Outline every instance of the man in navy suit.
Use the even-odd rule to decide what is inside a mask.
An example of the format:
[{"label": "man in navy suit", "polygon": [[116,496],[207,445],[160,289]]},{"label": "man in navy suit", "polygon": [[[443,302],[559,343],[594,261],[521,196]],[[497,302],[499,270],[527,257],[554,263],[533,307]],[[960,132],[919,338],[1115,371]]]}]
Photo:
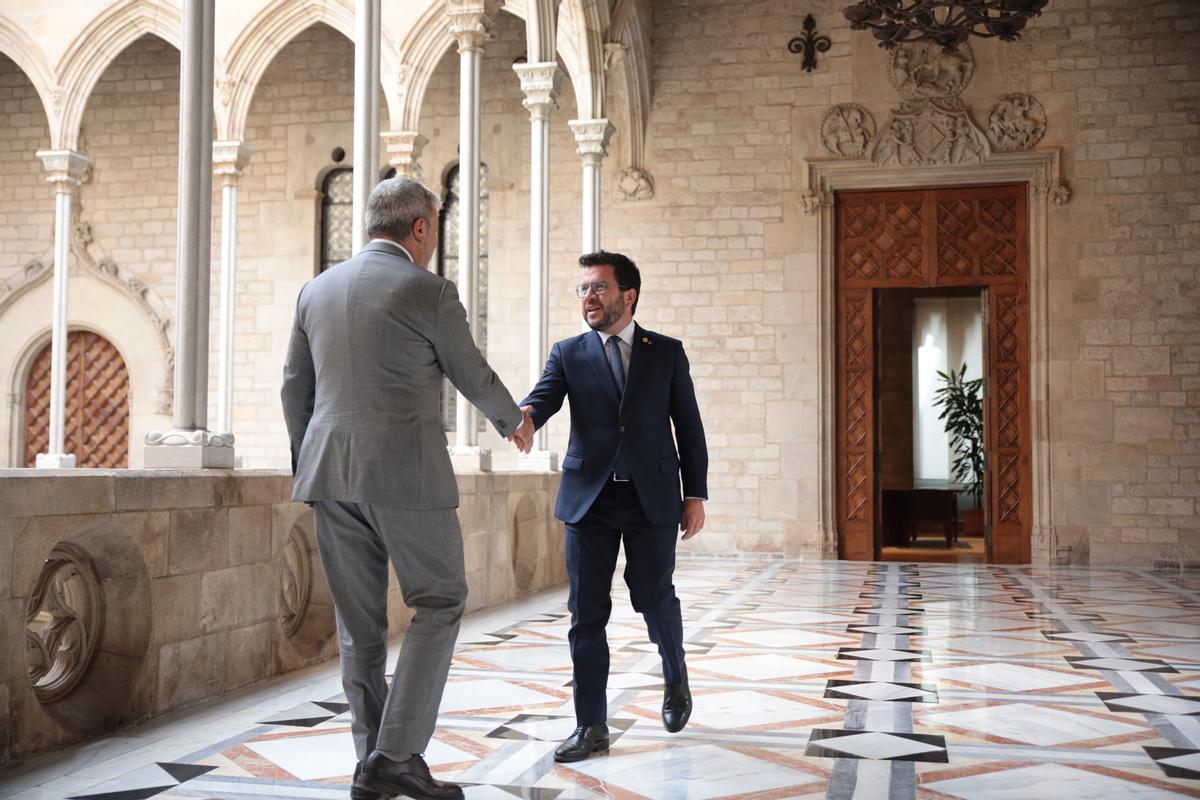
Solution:
[{"label": "man in navy suit", "polygon": [[677,732],[685,726],[692,708],[684,657],[681,610],[672,580],[677,528],[687,541],[704,527],[708,459],[703,427],[683,346],[679,341],[641,328],[633,322],[642,283],[636,265],[624,255],[600,251],[580,257],[581,279],[577,291],[590,332],[555,343],[539,383],[521,404],[536,428],[541,428],[569,396],[571,407],[571,428],[555,515],[566,523],[566,559],[569,578],[570,646],[574,669],[574,701],[578,729],[554,752],[557,762],[579,761],[609,748],[606,689],[609,669],[609,653],[605,629],[611,610],[610,590],[621,541],[626,552],[625,578],[634,608],[642,614],[662,659],[665,689],[662,719],[667,731]]}]

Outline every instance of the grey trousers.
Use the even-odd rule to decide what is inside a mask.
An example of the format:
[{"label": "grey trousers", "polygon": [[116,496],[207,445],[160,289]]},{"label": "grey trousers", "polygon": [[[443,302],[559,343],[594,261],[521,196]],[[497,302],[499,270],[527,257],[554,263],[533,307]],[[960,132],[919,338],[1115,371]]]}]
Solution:
[{"label": "grey trousers", "polygon": [[[353,739],[360,762],[376,748],[395,761],[424,752],[433,732],[467,595],[462,537],[455,509],[415,510],[360,503],[321,501],[314,503],[318,549],[335,605],[344,691],[351,709]],[[385,680],[388,634],[387,601],[389,559],[394,566],[404,601],[415,613],[400,650],[390,691]]]}]

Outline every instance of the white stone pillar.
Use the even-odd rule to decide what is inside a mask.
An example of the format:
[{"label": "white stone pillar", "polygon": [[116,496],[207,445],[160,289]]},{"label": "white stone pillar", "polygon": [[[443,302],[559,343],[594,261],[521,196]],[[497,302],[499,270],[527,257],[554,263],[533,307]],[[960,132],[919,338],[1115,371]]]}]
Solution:
[{"label": "white stone pillar", "polygon": [[214,173],[222,181],[222,206],[220,280],[221,291],[219,319],[219,377],[217,430],[224,433],[233,431],[233,358],[236,294],[237,218],[238,182],[243,170],[254,151],[240,141],[222,141],[214,143],[213,157]]},{"label": "white stone pillar", "polygon": [[367,242],[365,227],[365,210],[370,192],[379,180],[379,135],[380,49],[381,27],[380,0],[356,0],[356,21],[353,130],[353,161],[354,165],[352,186],[353,200],[352,210],[353,222],[352,249],[357,253]]},{"label": "white stone pillar", "polygon": [[577,154],[581,156],[583,163],[582,198],[582,227],[581,246],[583,254],[601,250],[601,164],[607,153],[607,147],[615,130],[606,118],[585,120],[573,120],[569,122],[577,144]]},{"label": "white stone pillar", "polygon": [[397,176],[409,177],[417,180],[421,179],[421,169],[418,162],[427,140],[416,131],[393,131],[382,134],[388,165],[396,170]]},{"label": "white stone pillar", "polygon": [[[525,94],[524,106],[529,110],[531,121],[530,214],[530,285],[529,304],[530,386],[535,386],[541,376],[548,353],[549,323],[549,127],[552,110],[556,107],[563,75],[555,62],[514,65]],[[533,450],[519,459],[522,467],[542,471],[552,471],[558,468],[558,454],[548,451],[546,430],[544,426],[535,436]]]},{"label": "white stone pillar", "polygon": [[[458,288],[472,332],[478,336],[478,290],[480,201],[480,70],[483,48],[492,21],[483,3],[476,0],[448,0],[447,7],[451,22],[451,32],[457,40],[460,57],[459,160],[459,199]],[[456,439],[451,454],[455,469],[463,471],[489,471],[491,467],[490,451],[478,446],[478,419],[475,407],[460,394],[456,406]]]},{"label": "white stone pillar", "polygon": [[68,305],[70,246],[72,231],[72,206],[75,193],[82,182],[90,163],[86,156],[71,150],[44,150],[37,153],[48,173],[47,179],[55,188],[55,208],[51,367],[51,395],[48,452],[36,455],[36,467],[46,469],[63,469],[76,467],[76,456],[65,452],[65,420],[66,360],[68,349]]},{"label": "white stone pillar", "polygon": [[178,203],[175,344],[175,365],[172,431],[152,431],[146,434],[145,467],[151,469],[232,468],[234,464],[233,436],[208,432],[208,346],[210,303],[210,267],[214,58],[214,0],[183,0],[180,84],[179,188]]}]

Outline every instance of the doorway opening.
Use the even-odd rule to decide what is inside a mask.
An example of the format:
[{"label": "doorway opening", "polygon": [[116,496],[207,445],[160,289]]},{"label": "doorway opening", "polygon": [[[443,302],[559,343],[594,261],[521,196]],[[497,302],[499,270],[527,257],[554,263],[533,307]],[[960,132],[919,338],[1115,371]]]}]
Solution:
[{"label": "doorway opening", "polygon": [[[971,557],[991,563],[1029,563],[1031,546],[1031,477],[1028,183],[903,190],[844,191],[834,194],[835,390],[835,453],[838,554],[846,560],[873,560],[885,556],[883,543],[919,550],[906,560],[936,560],[928,531],[932,523],[942,535],[942,549],[957,557],[959,542],[974,551],[979,541],[958,536],[963,509],[956,484],[971,484],[985,517],[982,553]],[[947,376],[953,368],[961,381],[979,381],[978,437],[981,481],[923,470],[919,484],[914,451],[925,446],[923,437],[903,445],[919,428],[936,431],[936,414],[910,400],[902,403],[903,383],[891,386],[884,402],[884,385],[898,375],[920,373],[925,345],[925,368],[936,373],[933,347],[942,350]],[[972,319],[977,307],[982,327],[967,324],[983,353],[966,359],[963,342],[940,341],[934,329],[917,331],[917,313],[950,319],[951,310]],[[933,433],[920,457],[933,459],[939,446]],[[895,472],[884,482],[884,457]],[[908,393],[914,390],[918,378],[909,377]],[[911,476],[899,466],[913,461]]]},{"label": "doorway opening", "polygon": [[979,286],[938,289],[879,289],[875,294],[877,464],[880,488],[875,559],[884,561],[985,562],[987,551],[985,516],[987,487],[984,444],[986,434],[983,407],[985,319],[984,292]]}]

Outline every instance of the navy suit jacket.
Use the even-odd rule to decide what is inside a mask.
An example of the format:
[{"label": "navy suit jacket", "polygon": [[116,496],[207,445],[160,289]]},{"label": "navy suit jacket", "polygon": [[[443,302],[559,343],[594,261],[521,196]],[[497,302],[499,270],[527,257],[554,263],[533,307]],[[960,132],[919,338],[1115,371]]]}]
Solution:
[{"label": "navy suit jacket", "polygon": [[624,397],[620,397],[599,335],[592,331],[554,344],[540,381],[520,406],[532,406],[531,417],[536,428],[541,428],[561,407],[564,397],[570,398],[571,428],[556,507],[556,517],[571,525],[580,522],[611,475],[619,444],[646,517],[655,526],[677,526],[682,513],[681,477],[683,496],[707,499],[708,458],[703,427],[682,342],[636,326]]}]

